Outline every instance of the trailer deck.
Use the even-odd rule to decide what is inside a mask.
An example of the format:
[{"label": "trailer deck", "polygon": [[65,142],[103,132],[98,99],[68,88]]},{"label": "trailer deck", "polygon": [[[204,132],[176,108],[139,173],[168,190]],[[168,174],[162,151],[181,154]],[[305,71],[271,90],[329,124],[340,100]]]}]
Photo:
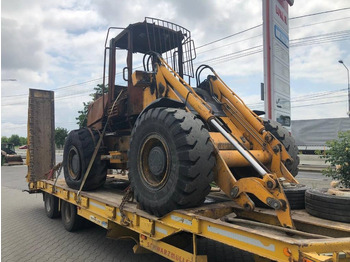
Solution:
[{"label": "trailer deck", "polygon": [[[108,178],[106,185],[101,189],[90,192],[82,192],[78,198],[77,191],[69,188],[63,179],[53,180],[42,180],[30,184],[31,188],[52,194],[60,199],[78,206],[78,214],[108,230],[107,236],[112,238],[129,237],[134,239],[137,243],[134,248],[134,252],[141,252],[145,249],[155,252],[173,261],[206,261],[206,256],[198,256],[196,250],[196,237],[205,237],[252,253],[259,257],[279,261],[350,261],[350,224],[337,222],[312,217],[303,210],[292,210],[292,217],[298,230],[283,228],[278,225],[278,220],[272,209],[257,208],[252,212],[245,211],[240,207],[220,192],[212,192],[202,206],[195,208],[183,210],[176,210],[160,218],[149,214],[139,209],[136,203],[128,201],[121,207],[128,182],[122,177],[113,176]],[[187,235],[191,246],[190,251],[183,249],[184,238],[176,238],[180,235]],[[122,218],[125,213],[125,219]]]}]

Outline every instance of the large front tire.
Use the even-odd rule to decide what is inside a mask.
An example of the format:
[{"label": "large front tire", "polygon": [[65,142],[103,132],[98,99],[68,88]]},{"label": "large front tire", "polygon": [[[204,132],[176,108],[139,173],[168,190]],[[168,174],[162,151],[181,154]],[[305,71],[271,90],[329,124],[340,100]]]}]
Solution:
[{"label": "large front tire", "polygon": [[181,109],[161,108],[155,108],[149,110],[138,118],[132,131],[130,149],[128,153],[129,165],[129,178],[136,199],[139,203],[141,208],[157,216],[161,216],[175,209],[192,207],[202,204],[210,190],[210,184],[213,180],[213,169],[215,165],[215,161],[214,148],[211,142],[210,137],[201,120],[191,113]]},{"label": "large front tire", "polygon": [[[99,133],[95,130],[84,128],[78,130],[74,130],[70,132],[65,142],[63,158],[64,171],[64,175],[67,185],[71,188],[79,190],[84,176],[95,149],[95,147],[99,138]],[[101,161],[101,155],[103,150],[100,149],[94,161],[88,176],[82,190],[92,190],[102,186],[105,182],[107,173],[107,165],[105,161]]]}]

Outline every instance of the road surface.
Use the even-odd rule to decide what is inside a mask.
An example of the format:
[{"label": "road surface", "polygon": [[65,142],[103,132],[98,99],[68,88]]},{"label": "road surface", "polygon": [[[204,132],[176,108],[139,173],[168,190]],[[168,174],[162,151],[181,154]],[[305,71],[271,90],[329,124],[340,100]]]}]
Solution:
[{"label": "road surface", "polygon": [[319,172],[299,172],[299,173],[296,178],[297,179],[299,183],[306,185],[311,188],[329,188],[330,184],[332,180],[330,177],[327,177],[323,175]]}]

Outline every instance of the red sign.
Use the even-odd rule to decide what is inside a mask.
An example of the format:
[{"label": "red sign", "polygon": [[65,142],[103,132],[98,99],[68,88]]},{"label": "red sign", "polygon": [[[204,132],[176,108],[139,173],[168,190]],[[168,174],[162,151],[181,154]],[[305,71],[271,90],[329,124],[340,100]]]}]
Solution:
[{"label": "red sign", "polygon": [[[276,5],[275,6],[275,11],[276,13],[287,26],[287,17],[285,13]],[[284,1],[284,3],[288,3],[286,2]],[[280,0],[279,1],[280,3]]]},{"label": "red sign", "polygon": [[283,8],[284,8],[287,13],[288,13],[288,4],[286,0],[278,0],[278,1]]}]

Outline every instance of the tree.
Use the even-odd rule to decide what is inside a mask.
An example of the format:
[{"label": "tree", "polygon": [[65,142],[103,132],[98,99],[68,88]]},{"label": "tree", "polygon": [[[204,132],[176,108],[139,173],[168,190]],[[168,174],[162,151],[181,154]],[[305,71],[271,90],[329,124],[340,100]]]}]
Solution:
[{"label": "tree", "polygon": [[15,146],[19,146],[20,144],[20,138],[17,134],[13,134],[13,136],[12,134],[10,138],[9,136],[8,143],[11,143]]},{"label": "tree", "polygon": [[27,138],[25,137],[19,137],[19,136],[15,134],[8,138],[6,136],[2,136],[1,139],[1,143],[3,144],[7,143],[11,143],[15,145],[14,146],[22,145],[26,145],[27,143]]},{"label": "tree", "polygon": [[76,117],[77,123],[79,126],[79,128],[82,128],[87,126],[87,122],[88,106],[90,105],[91,101],[89,102],[83,102],[83,106],[84,106],[83,110],[78,111],[79,115],[80,116]]},{"label": "tree", "polygon": [[65,140],[65,139],[68,135],[68,130],[65,128],[58,127],[56,128],[55,129],[55,143],[58,148],[59,148],[63,147]]},{"label": "tree", "polygon": [[27,138],[25,137],[20,137],[20,145],[27,145]]},{"label": "tree", "polygon": [[350,188],[350,130],[345,132],[339,132],[338,139],[329,141],[326,142],[326,145],[330,148],[325,151],[325,153],[322,157],[326,159],[326,162],[330,163],[330,167],[323,171],[323,174],[332,178],[340,181],[346,188]]},{"label": "tree", "polygon": [[79,128],[82,128],[87,126],[87,120],[88,108],[91,103],[97,99],[102,96],[103,93],[107,93],[108,87],[107,89],[107,85],[103,90],[103,84],[97,84],[96,88],[95,86],[94,89],[95,93],[91,93],[90,96],[92,97],[92,101],[87,102],[83,102],[83,110],[79,110],[78,113],[79,114],[77,118],[76,116],[77,123],[79,126]]},{"label": "tree", "polygon": [[101,97],[103,93],[107,93],[108,89],[108,85],[107,84],[105,88],[104,89],[103,91],[103,84],[97,84],[96,88],[95,86],[94,89],[94,90],[96,92],[89,95],[93,97],[93,101],[94,101],[100,97]]},{"label": "tree", "polygon": [[8,138],[6,136],[2,136],[1,139],[1,143],[3,144],[4,143],[8,143]]}]

